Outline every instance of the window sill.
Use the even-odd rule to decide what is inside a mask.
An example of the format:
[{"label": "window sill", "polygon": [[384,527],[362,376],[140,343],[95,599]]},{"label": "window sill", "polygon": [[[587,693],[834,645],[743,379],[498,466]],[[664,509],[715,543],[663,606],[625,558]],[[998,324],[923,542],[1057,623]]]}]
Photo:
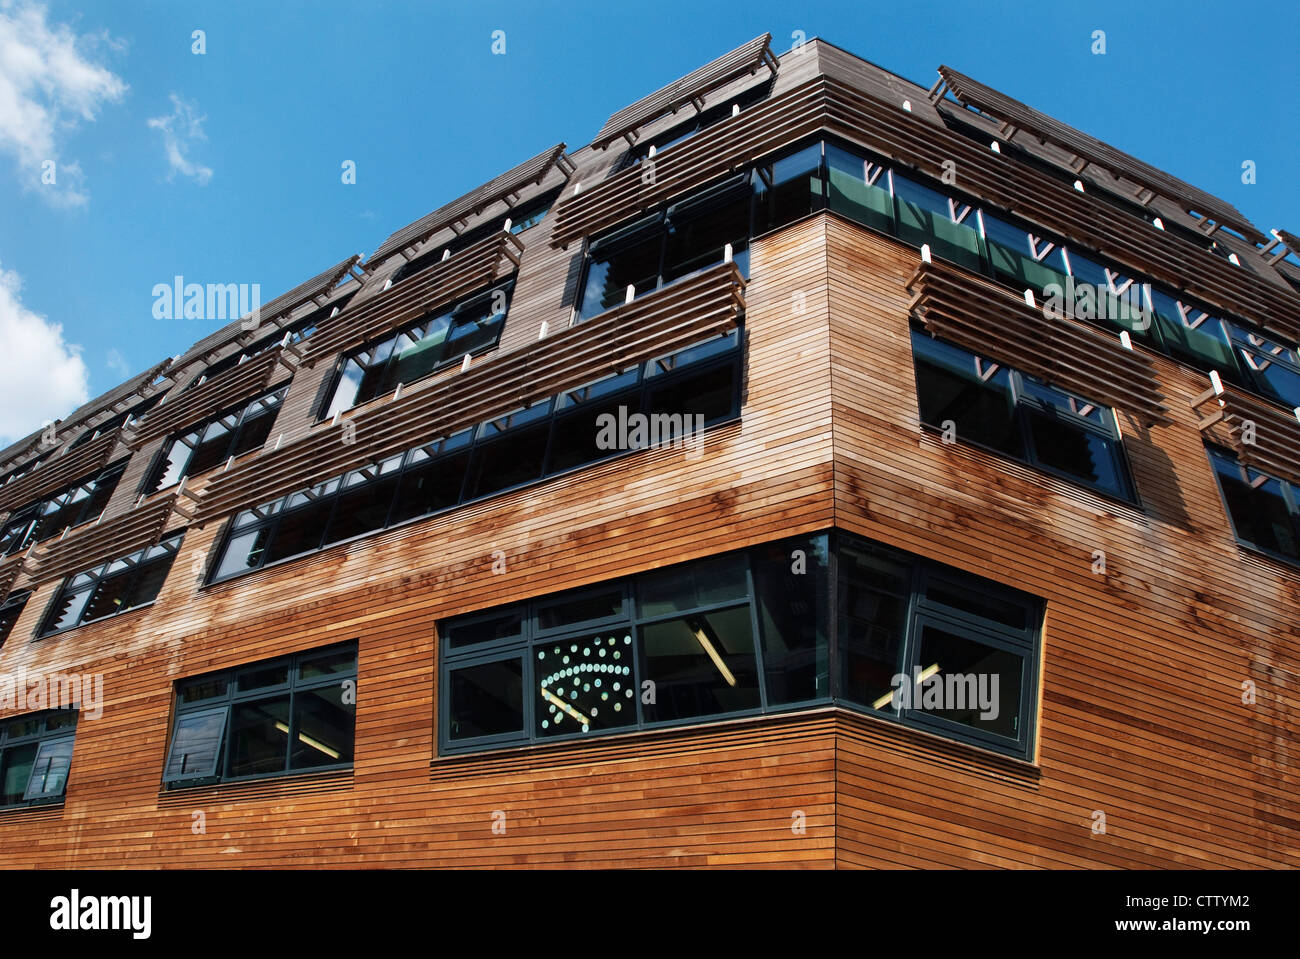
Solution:
[{"label": "window sill", "polygon": [[350,791],[354,783],[354,767],[350,765],[326,770],[309,770],[272,774],[226,781],[191,785],[161,786],[157,801],[160,807],[190,806],[197,801],[234,802],[292,798],[307,794]]},{"label": "window sill", "polygon": [[1285,572],[1293,574],[1300,573],[1300,559],[1294,558],[1259,547],[1238,538],[1233,537],[1238,549],[1254,558],[1267,561],[1273,564],[1283,567]]}]

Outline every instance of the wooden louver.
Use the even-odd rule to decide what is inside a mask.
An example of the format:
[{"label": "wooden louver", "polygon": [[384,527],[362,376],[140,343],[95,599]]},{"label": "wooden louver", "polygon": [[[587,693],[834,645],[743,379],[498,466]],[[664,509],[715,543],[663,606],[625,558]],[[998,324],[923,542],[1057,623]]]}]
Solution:
[{"label": "wooden louver", "polygon": [[592,144],[593,148],[604,149],[614,140],[624,138],[630,143],[634,142],[636,130],[690,103],[698,110],[704,109],[703,97],[747,74],[753,74],[765,65],[775,76],[780,65],[770,48],[771,34],[765,34],[738,47],[671,84],[660,89],[613,114],[600,130]]},{"label": "wooden louver", "polygon": [[1221,384],[1216,376],[1212,378],[1213,386],[1192,401],[1192,407],[1203,415],[1198,427],[1210,438],[1229,447],[1235,452],[1240,462],[1276,477],[1300,484],[1300,409],[1289,411],[1229,385]]},{"label": "wooden louver", "polygon": [[944,86],[964,105],[971,106],[1003,122],[1003,135],[1009,139],[1019,129],[1072,153],[1082,162],[1076,164],[1076,173],[1090,163],[1141,186],[1150,195],[1138,198],[1140,202],[1149,202],[1152,196],[1159,195],[1180,204],[1185,211],[1210,218],[1237,231],[1254,243],[1264,242],[1264,236],[1234,207],[1134,157],[1061,122],[946,66],[941,66],[938,71],[943,81],[935,91],[935,100],[942,96]]},{"label": "wooden louver", "polygon": [[13,584],[23,569],[23,558],[20,554],[0,560],[0,603],[3,603],[8,596]]},{"label": "wooden louver", "polygon": [[222,372],[210,380],[183,392],[171,395],[130,428],[130,436],[123,439],[133,448],[137,448],[143,443],[190,425],[219,412],[246,398],[250,399],[269,384],[280,361],[281,347],[275,347],[258,356]]},{"label": "wooden louver", "polygon": [[516,351],[492,356],[464,372],[452,372],[424,389],[417,389],[349,417],[351,443],[342,442],[340,427],[322,426],[297,442],[263,453],[221,474],[204,490],[194,516],[201,523],[259,503],[451,433],[565,389],[575,387],[733,328],[743,308],[743,279],[734,264],[721,264]]},{"label": "wooden louver", "polygon": [[325,322],[305,343],[304,362],[309,365],[349,347],[360,344],[407,322],[438,306],[455,302],[459,298],[487,286],[508,272],[518,268],[523,243],[513,234],[503,230],[404,280],[394,288],[354,309],[345,311]]},{"label": "wooden louver", "polygon": [[512,205],[522,189],[530,184],[540,184],[553,167],[559,168],[566,179],[573,172],[574,166],[565,153],[566,144],[560,143],[489,181],[469,193],[395,232],[378,248],[370,259],[371,263],[379,263],[393,254],[410,248],[445,227],[450,227],[458,233],[466,225],[470,216],[480,213],[493,202],[504,201]]},{"label": "wooden louver", "polygon": [[62,453],[36,467],[32,472],[13,481],[0,489],[0,510],[11,510],[56,492],[94,473],[106,464],[120,437],[120,431],[115,430],[79,446]]},{"label": "wooden louver", "polygon": [[175,505],[175,493],[113,518],[70,533],[37,555],[34,581],[39,583],[87,570],[103,562],[128,555],[136,550],[158,542]]},{"label": "wooden louver", "polygon": [[[340,281],[360,260],[360,255],[353,255],[260,307],[258,313],[258,326],[278,320],[304,304],[313,301],[331,292]],[[245,326],[242,319],[226,326],[198,342],[178,358],[171,368],[178,370],[237,340],[245,343],[258,332]]]},{"label": "wooden louver", "polygon": [[557,206],[551,242],[561,247],[631,219],[639,213],[679,197],[821,131],[835,134],[905,168],[910,166],[936,180],[942,176],[947,161],[959,165],[961,190],[1115,261],[1120,266],[1150,276],[1176,291],[1183,290],[1293,340],[1300,340],[1300,294],[1223,259],[1100,198],[1080,193],[1050,176],[987,149],[901,108],[824,76],[811,79],[658,154],[652,183],[633,166],[576,195],[570,194]]},{"label": "wooden louver", "polygon": [[911,309],[930,333],[987,358],[1019,370],[1085,399],[1130,411],[1147,424],[1170,422],[1150,359],[1123,345],[1119,339],[1070,318],[1051,315],[979,276],[952,264],[922,262],[907,286],[916,293]]}]

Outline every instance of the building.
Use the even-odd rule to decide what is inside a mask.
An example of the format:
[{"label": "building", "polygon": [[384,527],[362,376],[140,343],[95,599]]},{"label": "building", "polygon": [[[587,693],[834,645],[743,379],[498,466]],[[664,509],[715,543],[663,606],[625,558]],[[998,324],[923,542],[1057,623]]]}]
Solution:
[{"label": "building", "polygon": [[395,233],[369,258],[351,257],[0,454],[2,695],[0,857],[9,867],[583,866],[1298,867],[1296,608],[1300,608],[1300,274],[1290,233],[1263,234],[1231,206],[946,67],[929,91],[819,40],[776,56],[763,36],[619,112],[580,150],[557,145]]}]

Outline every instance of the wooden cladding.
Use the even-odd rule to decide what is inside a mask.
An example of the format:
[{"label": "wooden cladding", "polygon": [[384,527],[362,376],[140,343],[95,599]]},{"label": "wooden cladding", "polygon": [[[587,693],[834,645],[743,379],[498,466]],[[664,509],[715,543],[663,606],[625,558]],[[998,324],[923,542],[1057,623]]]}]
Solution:
[{"label": "wooden cladding", "polygon": [[935,94],[934,99],[941,97],[943,84],[964,105],[973,107],[1003,123],[1002,134],[1009,142],[1020,129],[1076,155],[1075,171],[1080,173],[1090,163],[1103,168],[1116,177],[1124,177],[1143,188],[1148,195],[1137,199],[1145,205],[1156,194],[1179,203],[1187,212],[1212,219],[1239,232],[1252,242],[1261,243],[1265,237],[1234,207],[1132,156],[1042,113],[947,66],[939,66],[939,73],[943,82]]},{"label": "wooden cladding", "polygon": [[916,293],[912,308],[928,332],[995,361],[1017,369],[1086,399],[1133,412],[1147,423],[1170,421],[1151,361],[1116,338],[1071,319],[1032,306],[981,277],[948,263],[922,263],[907,286]]},{"label": "wooden cladding", "polygon": [[335,429],[323,429],[278,450],[268,451],[218,476],[204,492],[195,515],[202,523],[353,469],[571,387],[575,387],[733,328],[744,306],[741,274],[730,262],[707,270],[509,354],[496,354],[465,372],[452,373],[433,384],[347,418],[355,442],[344,443]]},{"label": "wooden cladding", "polygon": [[59,491],[94,472],[106,464],[121,435],[115,430],[40,464],[30,473],[12,481],[0,490],[0,510],[11,510]]},{"label": "wooden cladding", "polygon": [[268,385],[281,359],[282,349],[277,347],[217,375],[208,381],[177,394],[171,400],[153,408],[138,424],[132,426],[129,437],[124,438],[128,445],[135,448],[152,439],[169,434],[207,418],[237,403],[242,399],[251,398]]},{"label": "wooden cladding", "polygon": [[[313,301],[331,292],[361,259],[359,254],[340,262],[258,309],[259,325],[278,320],[303,304]],[[177,370],[232,342],[255,334],[255,329],[247,328],[242,321],[236,324],[229,324],[196,344],[178,358],[172,367]]]},{"label": "wooden cladding", "polygon": [[698,111],[703,109],[706,95],[748,74],[754,74],[765,65],[774,76],[778,70],[778,62],[770,48],[771,34],[765,34],[740,46],[678,80],[618,111],[609,118],[592,142],[593,148],[604,150],[612,141],[622,137],[632,144],[636,133],[642,126],[690,104]]},{"label": "wooden cladding", "polygon": [[157,543],[173,511],[176,497],[172,494],[106,521],[89,526],[81,530],[70,532],[36,557],[37,566],[33,578],[38,583],[87,570],[100,563],[127,555],[140,548]]},{"label": "wooden cladding", "polygon": [[531,184],[540,184],[553,167],[559,168],[566,178],[572,173],[573,165],[565,153],[566,144],[560,143],[491,180],[467,194],[392,234],[374,253],[370,262],[378,263],[395,253],[408,249],[445,227],[450,227],[458,233],[465,227],[470,216],[478,214],[494,202],[504,201],[511,205],[517,200],[522,189]]},{"label": "wooden cladding", "polygon": [[1233,450],[1241,463],[1295,484],[1300,484],[1300,409],[1289,411],[1228,385],[1217,384],[1193,400],[1192,407],[1203,414],[1199,426],[1203,433]]},{"label": "wooden cladding", "polygon": [[816,77],[656,155],[654,178],[645,178],[639,167],[630,168],[581,193],[567,196],[557,207],[551,243],[562,246],[620,223],[641,212],[678,197],[819,131],[829,132],[939,180],[948,161],[958,165],[960,189],[1096,252],[1135,272],[1146,273],[1175,291],[1184,290],[1293,340],[1300,340],[1300,294],[1260,277],[1103,200],[1079,192],[1048,175],[993,152],[899,107],[827,77]]},{"label": "wooden cladding", "polygon": [[23,556],[17,556],[7,557],[0,561],[0,604],[6,599],[14,582],[23,569]]},{"label": "wooden cladding", "polygon": [[304,363],[311,365],[321,359],[366,342],[419,317],[433,308],[452,304],[459,298],[483,288],[519,266],[523,243],[513,234],[503,230],[404,280],[393,289],[352,310],[346,310],[327,321],[306,341]]}]

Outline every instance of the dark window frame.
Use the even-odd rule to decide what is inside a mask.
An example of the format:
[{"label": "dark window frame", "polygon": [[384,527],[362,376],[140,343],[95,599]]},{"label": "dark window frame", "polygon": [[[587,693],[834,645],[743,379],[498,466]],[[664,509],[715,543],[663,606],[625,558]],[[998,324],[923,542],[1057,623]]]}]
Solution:
[{"label": "dark window frame", "polygon": [[[47,541],[66,530],[70,530],[97,520],[102,514],[124,474],[128,460],[124,458],[98,470],[52,494],[13,510],[0,531],[0,541],[9,538],[18,528],[20,520],[27,529],[4,550],[3,555],[11,556],[26,549],[31,545]],[[37,535],[36,524],[45,516],[51,514],[50,505],[65,497],[70,497],[84,489],[85,495],[73,521]],[[99,501],[99,510],[91,514],[90,506]],[[78,501],[70,499],[59,511]],[[110,484],[101,496],[101,488],[106,484]]]},{"label": "dark window frame", "polygon": [[[131,572],[129,583],[120,591],[124,597],[131,597],[144,577],[144,572],[166,563],[167,568],[157,590],[161,592],[182,545],[186,530],[180,529],[162,538],[159,543],[143,547],[123,556],[112,559],[65,578],[51,598],[33,638],[43,640],[62,635],[82,627],[148,608],[156,601],[157,593],[146,602],[135,602],[109,613],[89,619],[84,619],[85,610],[101,584],[119,575],[124,570],[112,569],[118,563],[129,563]],[[67,626],[54,628],[53,624],[64,599],[88,589],[87,595],[74,622]],[[152,550],[163,550],[146,557]]]},{"label": "dark window frame", "polygon": [[33,593],[33,589],[14,591],[6,596],[0,604],[0,649],[2,649]]},{"label": "dark window frame", "polygon": [[[5,760],[8,750],[17,747],[38,746],[20,801],[0,805],[0,810],[8,811],[62,803],[66,796],[66,783],[71,770],[71,755],[68,759],[68,768],[65,772],[63,788],[54,793],[47,790],[29,796],[37,771],[37,763],[46,744],[72,743],[75,750],[75,738],[79,717],[79,708],[75,705],[69,708],[45,710],[40,712],[7,717],[0,721],[0,776],[7,773]],[[40,724],[35,731],[17,735],[10,735],[14,724],[31,722]],[[51,720],[71,718],[71,722],[63,722],[51,728]]]},{"label": "dark window frame", "polygon": [[[359,642],[353,640],[178,679],[173,686],[171,719],[167,749],[163,762],[162,783],[169,790],[332,772],[354,768],[355,760],[292,769],[291,760],[297,713],[294,702],[299,694],[335,687],[351,680],[356,692],[359,661]],[[231,724],[236,706],[287,697],[289,701],[289,729],[283,769],[236,776],[229,775],[232,733]],[[184,720],[221,712],[225,717],[219,745],[213,757],[214,771],[206,775],[166,776],[172,764],[178,724]],[[302,679],[302,664],[350,651],[354,655],[351,669],[330,673],[314,679]],[[238,686],[239,676],[250,673],[273,670],[286,667],[286,680],[281,683],[242,690]],[[225,682],[224,693],[183,702],[180,688],[205,681]],[[352,749],[355,757],[356,727],[354,700]]]},{"label": "dark window frame", "polygon": [[1234,467],[1242,473],[1242,482],[1249,484],[1248,469],[1258,476],[1279,484],[1283,502],[1287,508],[1292,526],[1292,534],[1296,542],[1300,544],[1300,488],[1291,482],[1242,464],[1231,451],[1211,443],[1206,443],[1205,447],[1210,468],[1229,528],[1237,545],[1242,548],[1293,568],[1300,568],[1300,555],[1294,556],[1254,543],[1239,531],[1239,525],[1230,506],[1220,475],[1219,463],[1225,468]]}]

